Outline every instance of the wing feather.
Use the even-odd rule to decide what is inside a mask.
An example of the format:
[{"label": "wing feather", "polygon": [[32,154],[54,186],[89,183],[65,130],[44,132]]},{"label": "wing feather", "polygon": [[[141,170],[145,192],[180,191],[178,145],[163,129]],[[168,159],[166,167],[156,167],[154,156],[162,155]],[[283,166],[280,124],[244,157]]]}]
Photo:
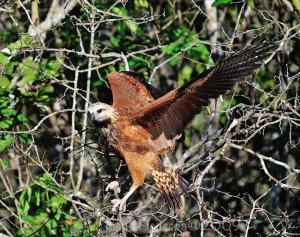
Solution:
[{"label": "wing feather", "polygon": [[244,80],[263,64],[263,60],[266,52],[270,51],[274,46],[260,45],[262,46],[248,48],[225,58],[204,73],[198,76],[185,85],[168,93],[156,100],[150,103],[140,110],[132,114],[128,117],[132,122],[142,126],[151,133],[153,141],[157,146],[158,152],[165,153],[174,147],[175,140],[179,138],[187,124],[192,120],[195,115],[201,111],[201,107],[209,105],[210,99],[217,98],[233,88],[235,84]]},{"label": "wing feather", "polygon": [[146,83],[143,77],[136,73],[128,71],[121,72],[113,72],[108,75],[108,79],[110,84],[113,96],[113,107],[118,111],[120,115],[124,115],[131,114],[136,111],[146,106],[150,103],[154,101],[154,98],[158,98],[161,96],[159,91],[154,87]]}]

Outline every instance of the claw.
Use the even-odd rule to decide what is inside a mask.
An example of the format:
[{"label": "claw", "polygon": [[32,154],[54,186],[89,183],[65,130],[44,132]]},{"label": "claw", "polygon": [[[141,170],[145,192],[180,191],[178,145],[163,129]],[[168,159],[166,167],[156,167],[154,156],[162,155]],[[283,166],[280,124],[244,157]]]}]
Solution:
[{"label": "claw", "polygon": [[110,190],[116,190],[117,193],[120,193],[121,189],[120,188],[119,182],[117,181],[113,181],[111,182],[107,185],[107,186],[105,190],[107,192]]},{"label": "claw", "polygon": [[121,199],[114,199],[111,201],[113,205],[112,211],[116,213],[119,208],[119,212],[120,210],[121,212],[126,210],[126,202],[127,200],[136,189],[138,187],[132,187],[126,195]]},{"label": "claw", "polygon": [[111,202],[113,205],[112,211],[115,212],[117,212],[117,210],[121,211],[125,211],[126,209],[126,199],[122,198],[123,199],[113,199]]}]

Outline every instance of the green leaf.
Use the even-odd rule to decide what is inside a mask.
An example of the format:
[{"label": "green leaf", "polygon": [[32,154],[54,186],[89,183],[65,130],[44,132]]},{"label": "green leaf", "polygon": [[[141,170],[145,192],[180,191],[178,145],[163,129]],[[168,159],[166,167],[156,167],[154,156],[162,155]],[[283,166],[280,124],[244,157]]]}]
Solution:
[{"label": "green leaf", "polygon": [[209,115],[213,114],[212,113],[211,108],[210,106],[206,106],[208,116]]},{"label": "green leaf", "polygon": [[24,203],[24,205],[22,209],[22,213],[28,213],[28,212],[30,209],[30,205],[28,201],[26,200]]},{"label": "green leaf", "polygon": [[112,10],[112,12],[118,15],[124,16],[128,16],[128,13],[126,9],[118,7],[113,7]]},{"label": "green leaf", "polygon": [[21,142],[27,144],[31,144],[32,142],[32,138],[29,136],[25,134],[19,134],[18,136]]},{"label": "green leaf", "polygon": [[38,69],[39,68],[39,64],[38,64],[34,62],[32,57],[27,57],[22,60],[21,69],[26,73],[31,73],[34,69]]},{"label": "green leaf", "polygon": [[33,230],[31,228],[27,227],[23,227],[21,231],[21,229],[18,230],[17,235],[20,236],[24,236],[25,233],[25,236],[30,236],[33,232]]},{"label": "green leaf", "polygon": [[58,221],[59,221],[62,215],[63,214],[59,211],[58,210],[54,217],[55,220]]},{"label": "green leaf", "polygon": [[58,224],[57,223],[54,219],[50,219],[46,224],[46,226],[50,234],[50,236],[57,236],[57,228]]},{"label": "green leaf", "polygon": [[118,38],[112,37],[111,40],[112,45],[115,47],[119,47],[119,44],[120,40]]},{"label": "green leaf", "polygon": [[126,20],[126,22],[125,22],[129,29],[134,33],[136,33],[138,28],[138,27],[137,23],[133,20]]},{"label": "green leaf", "polygon": [[59,61],[56,61],[52,60],[48,62],[44,60],[42,63],[42,64],[41,68],[44,73],[45,71],[45,74],[52,76],[56,76],[59,69],[60,69],[61,65]]},{"label": "green leaf", "polygon": [[212,5],[213,7],[217,7],[222,5],[226,5],[227,4],[232,3],[232,0],[216,0]]},{"label": "green leaf", "polygon": [[8,107],[8,105],[10,102],[9,103],[9,98],[5,97],[4,99],[3,96],[0,100],[0,109]]},{"label": "green leaf", "polygon": [[6,64],[5,68],[5,72],[9,74],[12,74],[14,71],[16,65],[18,65],[18,62],[10,62]]},{"label": "green leaf", "polygon": [[4,159],[0,159],[0,167],[4,167],[2,168],[6,167],[6,168],[10,167],[10,163],[9,160]]},{"label": "green leaf", "polygon": [[177,57],[174,58],[169,61],[169,63],[171,66],[175,66],[177,63],[179,58]]},{"label": "green leaf", "polygon": [[148,8],[149,6],[148,1],[146,0],[135,0],[134,3],[136,9],[139,10],[141,8]]},{"label": "green leaf", "polygon": [[167,55],[172,55],[178,52],[182,49],[182,44],[181,40],[177,40],[177,41],[171,43],[167,46],[162,48],[161,51],[166,52]]},{"label": "green leaf", "polygon": [[6,135],[8,136],[2,137],[0,139],[0,153],[5,151],[7,149],[12,145],[14,141],[14,137],[10,135]]},{"label": "green leaf", "polygon": [[36,206],[40,206],[41,199],[40,190],[37,190],[35,193],[35,202]]},{"label": "green leaf", "polygon": [[20,49],[24,47],[34,47],[35,45],[35,40],[31,37],[28,35],[23,35],[20,40],[17,41],[13,43],[8,44],[8,46],[7,47],[12,51]]},{"label": "green leaf", "polygon": [[0,87],[4,87],[4,88],[9,86],[10,84],[10,83],[9,79],[5,76],[0,75]]},{"label": "green leaf", "polygon": [[43,95],[39,96],[36,100],[37,102],[44,103],[51,103],[52,102],[54,98],[52,96],[46,95]]},{"label": "green leaf", "polygon": [[210,56],[210,52],[207,47],[207,46],[203,44],[200,44],[198,45],[192,49],[192,52],[195,57],[200,57],[200,59],[206,63],[214,64],[213,63],[213,61]]},{"label": "green leaf", "polygon": [[26,92],[22,92],[22,95],[25,97],[35,97],[35,92],[29,91],[24,91]]},{"label": "green leaf", "polygon": [[8,107],[7,108],[1,109],[0,113],[4,116],[7,117],[14,116],[18,113],[13,109]]},{"label": "green leaf", "polygon": [[0,55],[0,64],[7,64],[9,61],[9,57],[5,55],[5,54],[1,52]]},{"label": "green leaf", "polygon": [[59,72],[58,71],[61,67],[61,63],[57,60],[51,60],[48,64],[48,66],[52,68],[55,72]]},{"label": "green leaf", "polygon": [[[39,235],[37,236],[42,237],[49,237],[49,232],[48,234],[47,228],[43,227],[42,227],[39,232]],[[53,236],[52,234],[51,236]],[[56,234],[55,236],[57,236]]]},{"label": "green leaf", "polygon": [[37,182],[41,185],[53,190],[59,193],[60,194],[64,194],[64,191],[58,187],[56,185],[53,181],[50,174],[45,172],[43,176],[39,178]]},{"label": "green leaf", "polygon": [[30,202],[32,193],[32,188],[30,186],[27,188],[28,202]]},{"label": "green leaf", "polygon": [[97,226],[94,224],[90,224],[89,227],[89,231],[91,232],[95,232],[97,230]]},{"label": "green leaf", "polygon": [[39,227],[46,222],[48,218],[48,214],[44,211],[40,209],[38,209],[38,210],[35,214],[31,215],[26,215],[22,216],[22,219],[27,222],[37,227]]},{"label": "green leaf", "polygon": [[248,0],[248,5],[250,8],[254,8],[255,4],[254,0]]},{"label": "green leaf", "polygon": [[190,34],[191,32],[189,29],[185,28],[179,28],[173,31],[173,32],[176,37],[179,37],[185,34]]},{"label": "green leaf", "polygon": [[112,9],[112,13],[113,12],[119,15],[124,17],[125,19],[125,23],[128,28],[134,33],[136,33],[138,29],[138,25],[135,20],[131,19],[129,19],[128,15],[128,11],[126,9],[122,8],[115,7]]},{"label": "green leaf", "polygon": [[292,0],[293,4],[298,11],[300,11],[300,0]]},{"label": "green leaf", "polygon": [[179,74],[178,83],[178,85],[179,87],[183,85],[188,81],[191,79],[192,71],[193,73],[193,68],[191,66],[187,65],[185,65],[182,69]]},{"label": "green leaf", "polygon": [[21,123],[23,124],[27,124],[27,118],[22,114],[18,114],[17,116],[17,120]]},{"label": "green leaf", "polygon": [[73,227],[74,225],[75,230],[81,230],[83,227],[83,222],[82,224],[81,220],[77,220],[75,221]]},{"label": "green leaf", "polygon": [[49,85],[50,86],[44,86],[40,88],[39,95],[43,95],[53,93],[54,91],[54,90],[53,86]]},{"label": "green leaf", "polygon": [[22,77],[22,81],[25,83],[29,83],[31,81],[35,80],[37,76],[37,73],[35,72],[31,72],[27,74]]},{"label": "green leaf", "polygon": [[7,118],[0,122],[0,129],[5,130],[6,130],[10,129],[13,124],[14,120],[15,119],[9,118]]},{"label": "green leaf", "polygon": [[51,198],[49,202],[53,208],[53,211],[56,211],[58,207],[59,207],[67,203],[67,200],[59,196],[55,196],[51,197]]},{"label": "green leaf", "polygon": [[23,191],[20,196],[19,201],[19,207],[21,211],[24,205],[24,203],[26,199],[27,194],[26,191]]},{"label": "green leaf", "polygon": [[31,57],[27,57],[22,60],[22,64],[21,64],[20,68],[22,71],[24,75],[22,79],[23,82],[26,83],[27,83],[36,79],[38,75],[37,71],[39,68],[39,64],[35,63]]}]

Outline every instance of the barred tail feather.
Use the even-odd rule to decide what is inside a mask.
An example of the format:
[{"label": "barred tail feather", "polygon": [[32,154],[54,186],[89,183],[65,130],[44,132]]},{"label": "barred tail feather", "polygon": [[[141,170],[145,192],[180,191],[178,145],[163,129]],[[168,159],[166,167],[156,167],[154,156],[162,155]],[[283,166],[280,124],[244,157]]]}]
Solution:
[{"label": "barred tail feather", "polygon": [[169,209],[173,209],[174,210],[181,207],[182,205],[182,201],[180,196],[182,192],[187,196],[188,194],[189,189],[189,185],[187,181],[179,175],[176,171],[169,167],[167,167],[162,164],[158,167],[152,168],[150,171],[152,177],[157,187],[161,193]]},{"label": "barred tail feather", "polygon": [[178,178],[178,183],[185,196],[186,196],[190,195],[188,194],[189,188],[189,184],[183,177],[176,173]]}]

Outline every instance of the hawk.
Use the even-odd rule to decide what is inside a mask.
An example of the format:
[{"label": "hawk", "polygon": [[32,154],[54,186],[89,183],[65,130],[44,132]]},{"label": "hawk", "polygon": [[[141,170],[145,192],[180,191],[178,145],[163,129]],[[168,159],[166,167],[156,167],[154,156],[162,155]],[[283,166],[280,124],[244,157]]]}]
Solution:
[{"label": "hawk", "polygon": [[[151,178],[164,198],[166,203],[170,209],[180,208],[182,204],[180,195],[182,192],[187,195],[189,190],[189,183],[172,168],[164,164],[159,156],[174,151],[175,142],[179,139],[186,126],[201,109],[201,107],[209,105],[210,99],[217,98],[233,88],[235,84],[244,80],[263,64],[264,54],[269,50],[271,46],[262,45],[257,47],[250,47],[222,59],[217,64],[179,88],[173,90],[162,96],[158,95],[156,88],[144,82],[142,78],[135,73],[126,71],[118,72],[113,72],[108,75],[108,80],[112,90],[113,106],[100,102],[89,105],[88,113],[102,141],[111,151],[124,158],[133,181],[132,185],[128,193],[121,199],[112,199],[113,211],[126,210],[126,201],[133,192],[144,183],[145,178]],[[111,182],[106,190],[114,188],[119,182]]]}]

